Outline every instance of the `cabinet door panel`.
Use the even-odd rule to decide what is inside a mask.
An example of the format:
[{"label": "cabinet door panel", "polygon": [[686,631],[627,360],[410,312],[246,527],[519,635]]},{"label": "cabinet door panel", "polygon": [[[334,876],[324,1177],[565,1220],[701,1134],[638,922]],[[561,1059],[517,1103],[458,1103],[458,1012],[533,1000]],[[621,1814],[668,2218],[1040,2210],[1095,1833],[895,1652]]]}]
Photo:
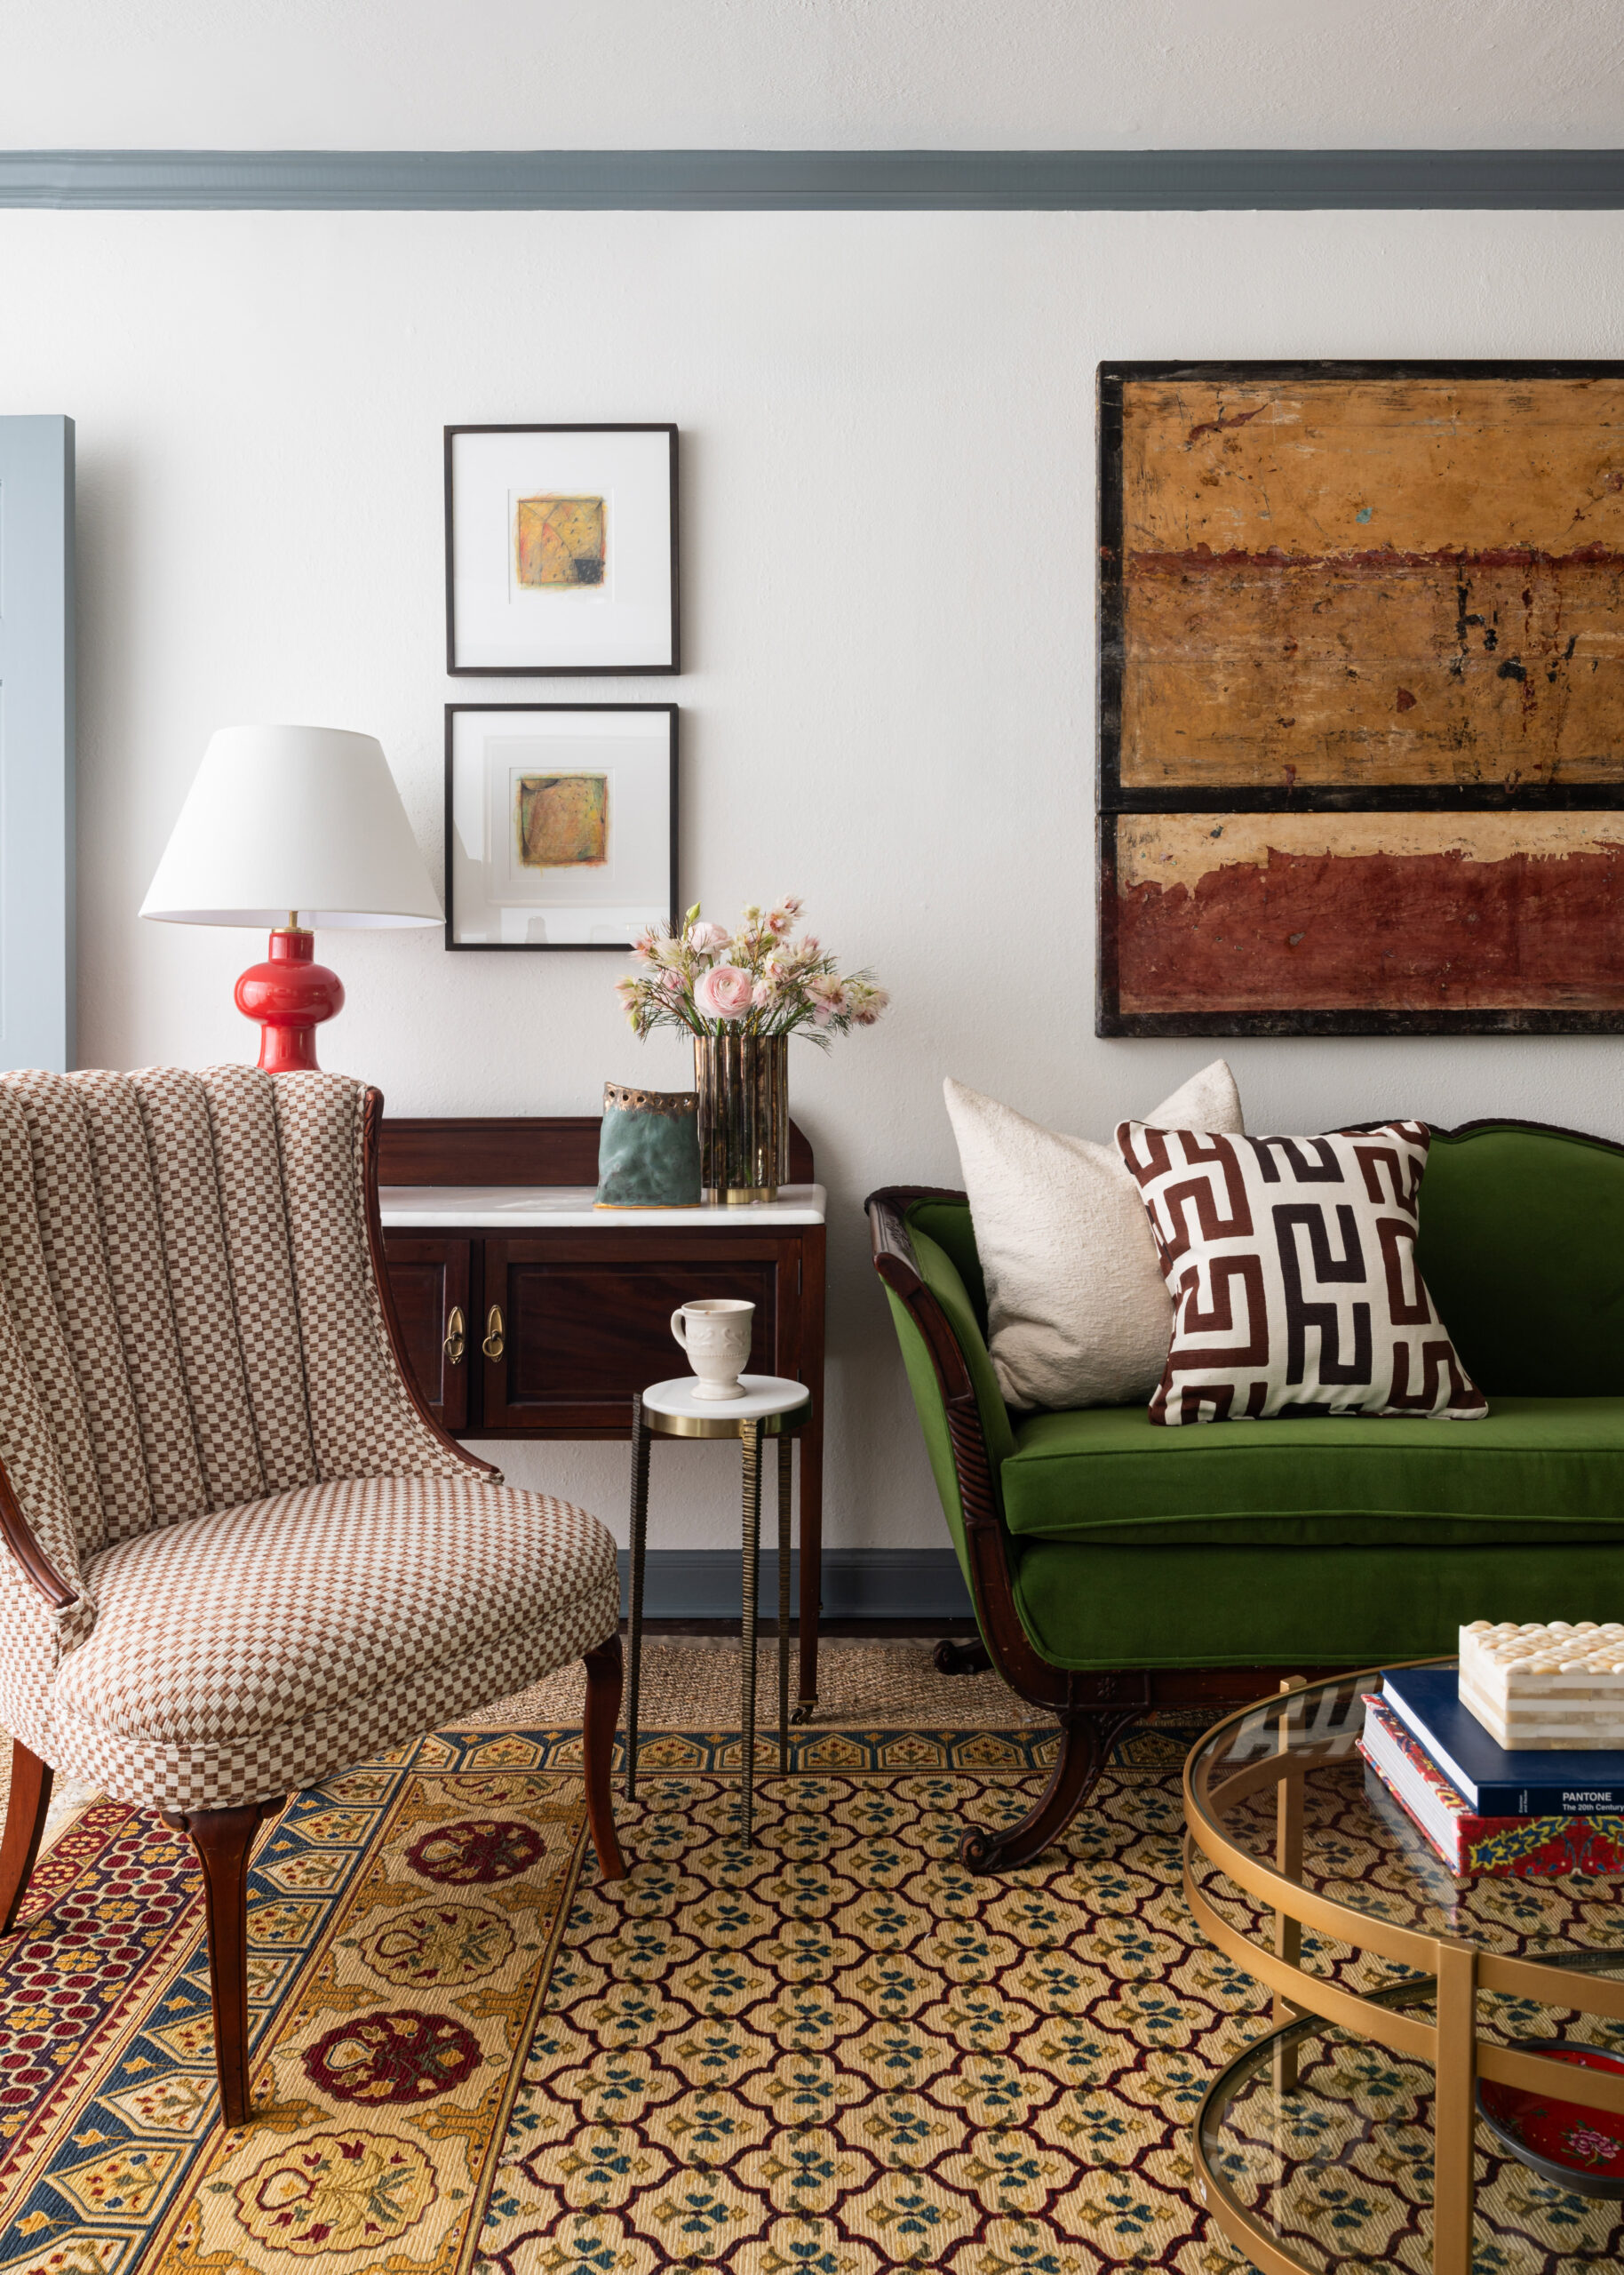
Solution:
[{"label": "cabinet door panel", "polygon": [[[392,1295],[404,1340],[408,1361],[422,1395],[442,1426],[452,1433],[466,1428],[468,1418],[469,1377],[479,1341],[470,1321],[470,1241],[450,1237],[402,1238],[386,1234],[385,1251]],[[465,1346],[460,1359],[453,1360],[446,1346],[452,1310],[461,1311],[465,1325]]]},{"label": "cabinet door panel", "polygon": [[[651,1253],[628,1253],[629,1234],[617,1255],[608,1252],[615,1235],[605,1233],[584,1253],[577,1243],[491,1240],[485,1242],[485,1308],[501,1307],[505,1346],[499,1358],[483,1362],[484,1424],[496,1429],[623,1432],[629,1425],[631,1396],[650,1383],[689,1371],[670,1332],[670,1314],[683,1302],[710,1297],[747,1299],[757,1305],[749,1369],[768,1374],[793,1371],[794,1256],[767,1241],[707,1242],[705,1255],[643,1235]],[[779,1298],[787,1262],[785,1301]]]}]

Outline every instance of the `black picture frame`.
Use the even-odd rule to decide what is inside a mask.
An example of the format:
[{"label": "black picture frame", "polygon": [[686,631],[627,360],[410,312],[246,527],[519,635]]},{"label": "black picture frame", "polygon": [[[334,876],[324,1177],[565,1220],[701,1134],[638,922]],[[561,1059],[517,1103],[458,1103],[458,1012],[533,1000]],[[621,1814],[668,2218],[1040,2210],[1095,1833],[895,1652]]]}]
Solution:
[{"label": "black picture frame", "polygon": [[[678,427],[672,422],[591,422],[562,421],[446,425],[443,431],[446,664],[447,676],[483,678],[630,677],[677,675],[681,672],[680,543],[678,465]],[[535,434],[665,434],[668,438],[670,541],[670,660],[654,662],[465,664],[457,660],[455,553],[455,442],[465,435],[531,435]]]},{"label": "black picture frame", "polygon": [[1310,1009],[1126,1011],[1121,1007],[1118,969],[1118,834],[1131,816],[1232,814],[1455,815],[1624,811],[1624,784],[1477,781],[1221,787],[1125,786],[1122,778],[1124,687],[1126,667],[1124,433],[1125,390],[1136,381],[1251,386],[1321,380],[1385,383],[1429,379],[1493,381],[1624,379],[1624,360],[1399,359],[1109,361],[1097,367],[1097,534],[1096,672],[1097,778],[1095,1032],[1109,1037],[1362,1035],[1407,1036],[1498,1034],[1613,1034],[1624,1032],[1624,1010],[1589,1008]]},{"label": "black picture frame", "polygon": [[453,781],[455,720],[461,714],[664,714],[667,721],[669,828],[667,921],[674,931],[678,920],[679,706],[673,702],[518,702],[474,701],[446,704],[444,707],[444,754],[443,943],[448,952],[596,954],[626,954],[631,943],[543,941],[460,941],[455,938]]}]

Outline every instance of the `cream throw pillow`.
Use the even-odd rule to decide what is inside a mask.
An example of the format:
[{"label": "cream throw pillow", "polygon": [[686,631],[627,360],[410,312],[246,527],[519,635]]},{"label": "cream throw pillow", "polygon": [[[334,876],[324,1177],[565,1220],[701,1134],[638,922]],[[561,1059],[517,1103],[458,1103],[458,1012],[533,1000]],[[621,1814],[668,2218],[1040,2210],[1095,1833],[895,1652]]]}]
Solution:
[{"label": "cream throw pillow", "polygon": [[[1138,1189],[1115,1146],[1052,1131],[949,1077],[943,1089],[960,1158],[987,1293],[991,1357],[1006,1403],[1022,1409],[1144,1403],[1160,1381],[1166,1364],[1174,1312]],[[1152,1127],[1243,1133],[1238,1090],[1227,1064],[1217,1059],[1143,1118]]]}]

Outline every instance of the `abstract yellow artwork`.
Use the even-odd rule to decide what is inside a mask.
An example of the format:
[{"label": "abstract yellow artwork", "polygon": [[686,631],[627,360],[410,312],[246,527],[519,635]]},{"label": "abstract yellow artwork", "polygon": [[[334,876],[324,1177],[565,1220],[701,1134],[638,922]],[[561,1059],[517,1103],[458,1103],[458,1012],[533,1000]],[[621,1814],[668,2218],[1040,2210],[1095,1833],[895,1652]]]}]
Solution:
[{"label": "abstract yellow artwork", "polygon": [[1329,363],[1119,366],[1101,371],[1101,1032],[1110,1034],[1624,1033],[1624,366]]},{"label": "abstract yellow artwork", "polygon": [[515,783],[513,813],[518,863],[529,869],[602,866],[608,859],[609,803],[607,775],[601,773],[561,773],[519,776]]},{"label": "abstract yellow artwork", "polygon": [[518,499],[515,518],[515,557],[518,585],[531,589],[595,587],[603,584],[606,563],[606,503],[601,496],[542,495]]}]

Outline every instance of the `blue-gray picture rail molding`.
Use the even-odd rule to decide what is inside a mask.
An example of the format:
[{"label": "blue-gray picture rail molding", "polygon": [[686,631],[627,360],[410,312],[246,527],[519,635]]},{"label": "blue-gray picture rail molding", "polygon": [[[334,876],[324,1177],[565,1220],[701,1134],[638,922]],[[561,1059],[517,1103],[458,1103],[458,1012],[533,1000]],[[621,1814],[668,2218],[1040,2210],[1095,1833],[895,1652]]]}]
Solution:
[{"label": "blue-gray picture rail molding", "polygon": [[1597,210],[1624,207],[1624,151],[1600,148],[1411,150],[861,150],[227,151],[76,150],[0,152],[0,205],[72,210],[548,210],[827,211]]}]

